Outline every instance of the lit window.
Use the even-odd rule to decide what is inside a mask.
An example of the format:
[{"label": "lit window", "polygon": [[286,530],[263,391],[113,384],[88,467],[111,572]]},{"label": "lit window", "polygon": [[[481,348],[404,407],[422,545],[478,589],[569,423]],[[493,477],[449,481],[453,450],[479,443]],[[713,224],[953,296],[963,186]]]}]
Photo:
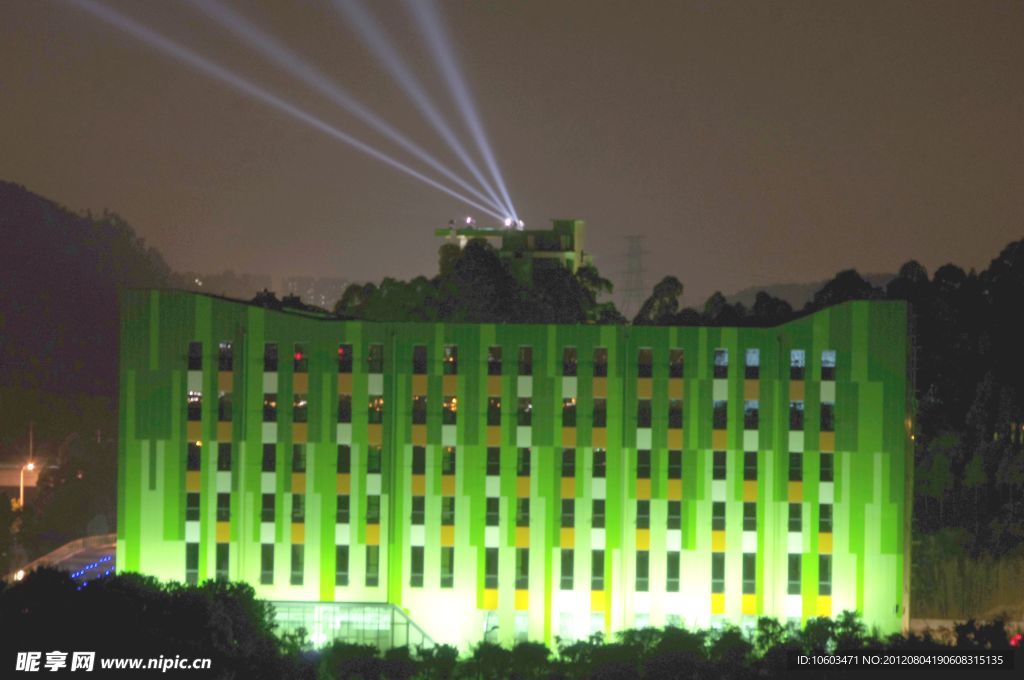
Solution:
[{"label": "lit window", "polygon": [[729,358],[727,349],[720,348],[714,350],[714,356],[713,377],[716,379],[723,379],[728,377],[728,362]]},{"label": "lit window", "polygon": [[277,418],[277,397],[276,393],[264,393],[263,410],[263,422],[276,422]]},{"label": "lit window", "polygon": [[488,350],[487,363],[488,375],[501,375],[502,369],[502,348],[499,346],[491,346]]},{"label": "lit window", "polygon": [[200,421],[202,412],[202,393],[198,391],[192,391],[190,390],[187,395],[187,417],[189,421]]},{"label": "lit window", "polygon": [[383,417],[384,399],[382,395],[369,395],[368,399],[367,424],[381,424],[383,421]]},{"label": "lit window", "polygon": [[576,427],[576,405],[577,401],[575,397],[563,399],[562,418],[562,426],[567,428]]},{"label": "lit window", "polygon": [[307,395],[303,393],[295,393],[293,396],[293,422],[298,423],[307,423],[307,412],[308,406]]},{"label": "lit window", "polygon": [[368,372],[372,374],[378,374],[383,372],[383,345],[379,344],[371,344],[368,348],[367,356]]},{"label": "lit window", "polygon": [[638,352],[637,369],[639,378],[647,378],[652,377],[653,367],[653,350],[650,348],[641,348]]},{"label": "lit window", "polygon": [[744,428],[747,430],[757,430],[759,426],[759,401],[755,400],[748,400],[744,402]]},{"label": "lit window", "polygon": [[804,349],[793,349],[790,353],[790,380],[803,380],[805,372],[805,362],[806,358]]},{"label": "lit window", "polygon": [[755,380],[759,378],[759,374],[760,356],[759,349],[754,348],[752,349],[747,349],[745,355],[745,378]]},{"label": "lit window", "polygon": [[188,348],[187,360],[188,370],[202,370],[202,342],[190,342]]},{"label": "lit window", "polygon": [[458,404],[457,397],[453,395],[448,395],[443,397],[442,408],[442,423],[445,425],[455,425],[457,421],[457,410]]},{"label": "lit window", "polygon": [[488,399],[487,422],[488,426],[499,426],[501,423],[501,407],[500,398],[496,397],[489,397]]},{"label": "lit window", "polygon": [[445,375],[457,375],[458,371],[458,348],[454,345],[445,345],[444,350],[444,358],[443,371]]},{"label": "lit window", "polygon": [[532,398],[518,398],[517,421],[519,426],[530,426],[532,422]]},{"label": "lit window", "polygon": [[670,350],[669,357],[669,375],[673,378],[682,378],[684,374],[684,354],[682,349],[678,348],[674,348]]},{"label": "lit window", "polygon": [[821,357],[821,381],[835,381],[836,357],[836,350],[823,350]]},{"label": "lit window", "polygon": [[563,367],[562,372],[563,376],[569,377],[577,375],[577,351],[575,347],[565,347],[563,350]]},{"label": "lit window", "polygon": [[219,343],[218,350],[218,370],[220,371],[229,372],[233,370],[233,346],[231,342],[227,341],[223,341]]},{"label": "lit window", "polygon": [[304,345],[300,343],[296,343],[294,349],[294,367],[293,369],[295,373],[306,373],[308,370],[308,355]]},{"label": "lit window", "polygon": [[594,377],[606,377],[608,368],[608,353],[607,348],[599,347],[594,349],[593,362],[593,373]]},{"label": "lit window", "polygon": [[606,399],[602,398],[593,398],[593,428],[606,428]]},{"label": "lit window", "polygon": [[353,348],[351,344],[340,344],[337,351],[338,361],[338,372],[344,374],[348,374],[352,373],[353,361]]},{"label": "lit window", "polygon": [[649,551],[636,551],[636,592],[647,592],[649,585]]}]

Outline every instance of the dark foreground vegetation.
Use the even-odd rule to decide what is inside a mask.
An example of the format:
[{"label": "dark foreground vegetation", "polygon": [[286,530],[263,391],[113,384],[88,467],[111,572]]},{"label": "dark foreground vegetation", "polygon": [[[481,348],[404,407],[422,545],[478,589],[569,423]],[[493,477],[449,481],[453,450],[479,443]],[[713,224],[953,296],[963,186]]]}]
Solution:
[{"label": "dark foreground vegetation", "polygon": [[[259,679],[281,678],[395,680],[466,678],[492,679],[591,678],[788,678],[788,653],[818,654],[837,650],[884,649],[899,651],[951,648],[928,638],[881,637],[867,630],[857,615],[846,611],[835,619],[812,619],[803,630],[764,618],[748,633],[732,626],[712,631],[677,628],[627,630],[607,642],[599,635],[583,641],[559,641],[554,650],[535,642],[523,642],[509,648],[482,641],[462,656],[450,645],[423,649],[397,648],[381,653],[375,647],[337,642],[321,650],[310,649],[304,635],[277,635],[271,605],[255,598],[253,589],[246,584],[209,581],[198,586],[167,583],[135,574],[122,574],[97,580],[84,587],[62,572],[41,568],[14,585],[0,585],[0,623],[5,634],[0,639],[0,667],[12,668],[17,651],[97,651],[97,658],[107,656],[211,658],[211,671],[182,672],[180,676]],[[1013,648],[1001,622],[983,625],[968,622],[958,627],[953,647],[964,650],[1007,650]],[[822,677],[813,672],[801,672],[800,677]]]}]

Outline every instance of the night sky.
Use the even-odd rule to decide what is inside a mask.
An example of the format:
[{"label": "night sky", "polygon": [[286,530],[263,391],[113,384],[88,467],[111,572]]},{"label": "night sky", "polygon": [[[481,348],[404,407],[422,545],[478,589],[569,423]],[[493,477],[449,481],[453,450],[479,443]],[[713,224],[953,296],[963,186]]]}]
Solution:
[{"label": "night sky", "polygon": [[[588,246],[603,274],[622,283],[626,234],[646,236],[645,285],[673,273],[686,285],[688,304],[700,303],[716,288],[728,293],[752,285],[823,280],[843,268],[889,273],[914,257],[931,270],[949,261],[981,269],[1006,243],[1024,235],[1024,2],[1010,2],[575,2],[474,0],[440,6],[518,212],[535,229],[555,217],[580,217],[588,222]],[[331,275],[366,281],[436,273],[437,228],[472,209],[178,63],[61,0],[2,0],[0,7],[0,176],[77,210],[116,210],[179,271]],[[233,4],[457,171],[459,165],[338,13],[320,2]],[[331,123],[411,162],[411,158],[259,56],[185,2],[115,2],[110,5],[259,83]],[[412,21],[401,3],[368,3],[456,126],[460,120]]]}]

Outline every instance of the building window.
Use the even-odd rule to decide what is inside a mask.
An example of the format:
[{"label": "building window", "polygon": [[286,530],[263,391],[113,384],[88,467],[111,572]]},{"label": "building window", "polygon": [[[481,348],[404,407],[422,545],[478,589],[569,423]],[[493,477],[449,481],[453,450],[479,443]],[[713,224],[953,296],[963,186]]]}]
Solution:
[{"label": "building window", "polygon": [[337,496],[336,513],[336,524],[349,524],[350,520],[350,507],[351,503],[349,494],[341,494]]},{"label": "building window", "polygon": [[675,551],[669,551],[667,554],[666,579],[666,592],[679,592],[680,584],[680,553]]},{"label": "building window", "polygon": [[187,446],[187,456],[186,465],[188,471],[198,471],[201,467],[201,446],[197,443],[190,442]]},{"label": "building window", "polygon": [[565,347],[563,350],[562,375],[568,377],[577,376],[577,351],[576,347]]},{"label": "building window", "polygon": [[802,349],[793,349],[790,353],[790,379],[796,381],[804,380],[805,368],[805,351]]},{"label": "building window", "polygon": [[636,592],[647,592],[649,584],[649,551],[636,551]]},{"label": "building window", "polygon": [[516,527],[529,527],[530,511],[530,498],[516,498]]},{"label": "building window", "polygon": [[454,547],[441,547],[441,567],[440,584],[441,588],[452,588],[454,585]]},{"label": "building window", "polygon": [[500,397],[488,397],[487,424],[489,426],[500,426],[501,422],[501,412]]},{"label": "building window", "polygon": [[743,553],[742,572],[742,594],[752,594],[756,593],[756,554],[752,553]]},{"label": "building window", "polygon": [[230,505],[230,493],[217,493],[216,521],[221,522],[226,522],[230,521],[231,508]]},{"label": "building window", "polygon": [[293,447],[292,468],[292,472],[297,473],[302,473],[306,472],[307,465],[306,454],[306,444],[294,444]]},{"label": "building window", "polygon": [[519,426],[530,426],[532,421],[532,402],[531,398],[518,398],[517,421]]},{"label": "building window", "polygon": [[277,397],[276,393],[265,393],[263,403],[263,422],[276,422],[277,418]]},{"label": "building window", "polygon": [[744,481],[756,481],[758,478],[758,468],[757,451],[746,451],[744,454]]},{"label": "building window", "polygon": [[485,588],[494,589],[498,587],[498,548],[485,548]]},{"label": "building window", "polygon": [[366,562],[365,585],[369,587],[376,587],[379,583],[379,546],[375,545],[368,545],[366,548]]},{"label": "building window", "polygon": [[441,522],[442,526],[453,526],[455,523],[455,515],[456,511],[455,498],[452,496],[446,496],[441,499],[442,503]]},{"label": "building window", "polygon": [[411,525],[423,525],[425,516],[425,496],[413,496],[411,500]]},{"label": "building window", "polygon": [[383,413],[384,399],[382,395],[369,395],[368,400],[367,423],[370,424],[381,424],[383,421]]},{"label": "building window", "polygon": [[650,523],[650,500],[638,500],[636,507],[636,525],[638,529],[649,529]]},{"label": "building window", "polygon": [[492,346],[488,348],[487,363],[488,375],[499,376],[502,372],[502,348],[499,346]]},{"label": "building window", "polygon": [[193,585],[198,584],[199,543],[186,543],[186,557],[185,561],[186,579],[186,583]]},{"label": "building window", "polygon": [[573,590],[574,552],[572,549],[561,549],[561,556],[560,583],[560,590]]},{"label": "building window", "polygon": [[443,373],[446,375],[458,375],[458,348],[454,345],[444,345]]},{"label": "building window", "polygon": [[606,398],[593,398],[593,428],[606,428]]},{"label": "building window", "polygon": [[757,530],[757,504],[754,502],[743,502],[743,531],[748,531],[752,532]]},{"label": "building window", "polygon": [[489,476],[496,476],[500,475],[500,447],[487,447],[487,463],[486,474]]},{"label": "building window", "polygon": [[728,350],[723,348],[714,349],[714,356],[713,377],[716,379],[723,379],[728,377]]},{"label": "building window", "polygon": [[410,587],[423,587],[424,554],[424,550],[423,546],[412,546],[410,558]]},{"label": "building window", "polygon": [[760,356],[759,349],[753,348],[746,349],[745,358],[745,378],[748,379],[755,380],[759,378],[759,372]]},{"label": "building window", "polygon": [[562,426],[567,428],[576,427],[576,398],[574,397],[563,399],[562,412]]},{"label": "building window", "polygon": [[337,472],[340,474],[351,474],[351,447],[346,444],[339,444],[337,451]]},{"label": "building window", "polygon": [[529,588],[529,548],[516,548],[516,555],[515,588],[518,590],[524,590]]},{"label": "building window", "polygon": [[380,496],[375,494],[371,495],[367,495],[367,501],[366,524],[371,525],[375,525],[380,523]]},{"label": "building window", "polygon": [[724,502],[716,501],[712,503],[712,531],[724,531],[726,528],[726,503]]},{"label": "building window", "polygon": [[712,478],[715,480],[722,480],[726,479],[727,469],[727,456],[725,451],[713,451],[713,473]]},{"label": "building window", "polygon": [[261,547],[261,556],[260,583],[263,585],[273,585],[274,556],[274,550],[275,546],[272,544],[263,544]]},{"label": "building window", "polygon": [[228,392],[219,392],[218,399],[218,422],[231,422],[233,410],[232,409],[232,393]]},{"label": "building window", "polygon": [[640,399],[637,403],[637,426],[641,428],[651,428],[651,400],[647,399]]},{"label": "building window", "polygon": [[308,404],[307,399],[307,395],[302,393],[295,393],[293,396],[293,422],[298,423],[307,423],[307,408]]},{"label": "building window", "polygon": [[683,427],[683,402],[679,399],[674,399],[669,401],[668,418],[668,427],[671,429],[679,429]]},{"label": "building window", "polygon": [[575,503],[574,499],[562,499],[561,504],[561,528],[570,528],[574,527],[575,521],[575,517],[574,513],[575,507]]},{"label": "building window", "polygon": [[652,377],[653,367],[653,350],[650,348],[641,348],[638,352],[637,369],[639,378],[648,378]]},{"label": "building window", "polygon": [[727,428],[727,402],[724,400],[715,400],[713,403],[713,429],[718,430],[723,430]]},{"label": "building window", "polygon": [[833,508],[832,504],[821,504],[819,508],[819,533],[831,533],[833,530]]},{"label": "building window", "polygon": [[604,574],[605,570],[604,559],[604,550],[592,550],[591,557],[591,591],[604,591]]},{"label": "building window", "polygon": [[219,343],[218,350],[218,370],[224,372],[229,372],[233,370],[233,346],[231,342],[227,341],[223,341]]},{"label": "building window", "polygon": [[637,450],[637,479],[650,479],[651,475],[651,454],[650,450],[644,449]]},{"label": "building window", "polygon": [[425,474],[425,447],[421,446],[413,446],[412,451],[412,474],[417,475],[421,475]]},{"label": "building window", "polygon": [[300,524],[305,522],[305,495],[301,493],[292,494],[292,515],[291,519],[293,524],[294,523]]},{"label": "building window", "polygon": [[456,448],[451,446],[443,447],[441,464],[442,463],[441,469],[442,475],[454,475],[456,471]]},{"label": "building window", "polygon": [[790,401],[790,430],[797,431],[803,430],[804,426],[804,401]]},{"label": "building window", "polygon": [[368,372],[372,374],[378,374],[383,372],[383,344],[370,344],[368,347],[367,358],[368,368]]},{"label": "building window", "polygon": [[262,493],[261,514],[261,522],[274,522],[276,513],[275,510],[276,496],[272,493]]},{"label": "building window", "polygon": [[531,473],[531,453],[529,448],[519,448],[517,458],[517,476],[522,477],[528,477]]},{"label": "building window", "polygon": [[196,492],[188,492],[186,495],[186,521],[198,521],[200,518],[200,495]]},{"label": "building window", "polygon": [[413,397],[412,412],[412,422],[414,425],[419,424],[426,424],[427,418],[427,397],[422,395]]},{"label": "building window", "polygon": [[606,474],[606,453],[605,449],[593,449],[593,467],[592,469],[594,478],[605,478]]},{"label": "building window", "polygon": [[352,395],[344,394],[339,395],[338,408],[338,423],[352,423]]},{"label": "building window", "polygon": [[787,595],[801,595],[801,555],[797,554],[788,554],[788,574]]},{"label": "building window", "polygon": [[526,346],[521,346],[519,349],[518,363],[520,376],[528,376],[532,375],[532,347]]},{"label": "building window", "polygon": [[190,342],[188,348],[188,355],[187,359],[188,363],[188,370],[193,371],[191,370],[202,371],[202,342]]},{"label": "building window", "polygon": [[684,351],[680,348],[672,348],[669,353],[669,376],[672,378],[682,378],[684,374]]},{"label": "building window", "polygon": [[187,419],[192,422],[201,421],[202,411],[202,393],[198,391],[192,391],[190,390],[187,395]]},{"label": "building window", "polygon": [[821,381],[835,381],[836,355],[835,350],[823,350],[821,357]]},{"label": "building window", "polygon": [[442,406],[442,425],[455,425],[457,422],[457,397],[453,395],[447,395],[443,397]]},{"label": "building window", "polygon": [[226,581],[229,577],[229,544],[225,543],[216,543],[215,560],[215,578],[219,581]]},{"label": "building window", "polygon": [[789,455],[789,481],[794,482],[802,481],[803,477],[803,454],[796,452],[791,452]]},{"label": "building window", "polygon": [[294,348],[294,373],[304,373],[308,372],[308,356],[303,344],[297,343]]},{"label": "building window", "polygon": [[819,595],[825,595],[830,596],[832,593],[832,555],[819,555],[819,586],[818,591]]},{"label": "building window", "polygon": [[679,450],[669,450],[668,455],[668,479],[682,479],[682,452]]},{"label": "building window", "polygon": [[413,374],[418,375],[423,375],[427,373],[427,349],[425,345],[416,345],[413,347],[412,358],[412,366]]},{"label": "building window", "polygon": [[711,592],[717,594],[724,593],[725,577],[725,554],[721,552],[714,552],[711,556],[712,561]]},{"label": "building window", "polygon": [[338,372],[342,374],[348,374],[352,373],[353,361],[353,349],[351,344],[340,344],[337,351],[338,363]]},{"label": "building window", "polygon": [[820,482],[834,482],[834,455],[831,453],[822,453],[820,459]]},{"label": "building window", "polygon": [[382,447],[378,445],[371,445],[367,447],[367,473],[372,474],[377,474],[381,473],[382,465]]},{"label": "building window", "polygon": [[304,580],[304,544],[291,544],[290,585],[302,585]]},{"label": "building window", "polygon": [[608,369],[608,350],[604,347],[598,347],[594,349],[593,358],[593,377],[606,377]]},{"label": "building window", "polygon": [[592,511],[591,524],[592,528],[605,528],[605,499],[594,499],[592,502]]},{"label": "building window", "polygon": [[263,370],[266,372],[278,372],[278,347],[276,343],[266,343],[264,347],[264,355],[263,362],[264,366]]},{"label": "building window", "polygon": [[498,526],[500,517],[500,499],[497,497],[486,497],[486,526]]},{"label": "building window", "polygon": [[272,473],[276,471],[276,445],[271,443],[263,443],[262,460],[262,472]]},{"label": "building window", "polygon": [[755,400],[748,400],[744,402],[744,428],[748,430],[757,430],[759,426],[759,401]]},{"label": "building window", "polygon": [[820,432],[834,432],[835,428],[834,413],[834,403],[828,402],[822,402],[820,405]]},{"label": "building window", "polygon": [[802,532],[802,503],[788,503],[788,528],[789,532]]},{"label": "building window", "polygon": [[675,500],[670,500],[667,504],[667,528],[671,530],[677,530],[681,528],[681,501]]},{"label": "building window", "polygon": [[576,450],[573,448],[564,448],[562,454],[561,477],[566,478],[570,478],[575,477],[576,467]]},{"label": "building window", "polygon": [[347,586],[349,582],[349,545],[337,545],[336,548],[335,586]]}]

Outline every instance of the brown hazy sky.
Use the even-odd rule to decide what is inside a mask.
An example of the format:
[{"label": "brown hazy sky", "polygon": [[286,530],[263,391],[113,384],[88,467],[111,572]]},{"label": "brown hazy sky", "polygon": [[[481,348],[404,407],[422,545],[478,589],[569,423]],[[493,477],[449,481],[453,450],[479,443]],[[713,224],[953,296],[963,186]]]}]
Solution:
[{"label": "brown hazy sky", "polygon": [[[984,267],[1008,241],[1024,237],[1024,2],[578,2],[473,0],[440,4],[519,214],[534,228],[560,216],[587,219],[589,247],[603,273],[621,281],[626,233],[646,236],[645,284],[672,273],[685,283],[689,303],[698,303],[716,289],[731,292],[751,285],[825,279],[841,268],[884,273],[915,257],[931,270],[950,260],[965,267]],[[109,208],[121,214],[179,270],[339,275],[356,281],[436,272],[436,227],[468,212],[463,205],[170,59],[60,0],[0,0],[0,179],[14,181],[77,210]],[[340,16],[320,3],[254,2],[232,5],[293,48],[414,139],[458,167]],[[181,2],[109,2],[115,8],[255,80],[328,121],[383,147],[386,143]],[[367,5],[387,26],[439,102],[450,102],[402,4],[375,1]]]}]

